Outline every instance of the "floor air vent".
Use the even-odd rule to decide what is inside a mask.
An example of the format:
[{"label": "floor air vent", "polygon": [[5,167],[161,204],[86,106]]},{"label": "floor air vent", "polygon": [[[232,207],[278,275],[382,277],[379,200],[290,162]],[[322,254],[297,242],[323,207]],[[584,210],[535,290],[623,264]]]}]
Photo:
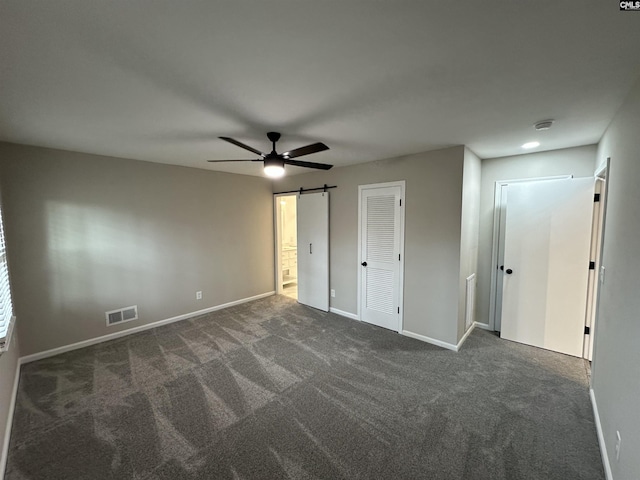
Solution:
[{"label": "floor air vent", "polygon": [[135,306],[126,307],[119,309],[105,312],[107,326],[111,326],[116,324],[134,320],[138,319],[137,305],[133,305]]}]

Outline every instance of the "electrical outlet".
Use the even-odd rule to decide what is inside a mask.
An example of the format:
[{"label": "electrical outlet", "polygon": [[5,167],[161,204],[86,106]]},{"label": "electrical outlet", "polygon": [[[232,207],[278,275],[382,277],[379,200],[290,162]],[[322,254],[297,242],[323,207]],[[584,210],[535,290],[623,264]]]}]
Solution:
[{"label": "electrical outlet", "polygon": [[331,292],[331,297],[335,298],[336,294],[334,289],[331,289],[330,294]]},{"label": "electrical outlet", "polygon": [[202,291],[197,291],[196,294],[196,298],[197,300],[201,300],[202,298]]},{"label": "electrical outlet", "polygon": [[616,457],[616,461],[619,461],[621,445],[621,439],[620,432],[618,431],[616,431],[616,444],[615,449]]}]

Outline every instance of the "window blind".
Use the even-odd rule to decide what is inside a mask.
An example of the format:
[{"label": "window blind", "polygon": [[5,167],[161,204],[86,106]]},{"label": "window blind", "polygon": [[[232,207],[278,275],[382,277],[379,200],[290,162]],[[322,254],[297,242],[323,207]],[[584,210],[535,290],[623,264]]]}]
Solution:
[{"label": "window blind", "polygon": [[6,252],[4,229],[2,218],[2,212],[0,209],[0,348],[6,348],[9,340],[10,330],[12,326],[13,310]]}]

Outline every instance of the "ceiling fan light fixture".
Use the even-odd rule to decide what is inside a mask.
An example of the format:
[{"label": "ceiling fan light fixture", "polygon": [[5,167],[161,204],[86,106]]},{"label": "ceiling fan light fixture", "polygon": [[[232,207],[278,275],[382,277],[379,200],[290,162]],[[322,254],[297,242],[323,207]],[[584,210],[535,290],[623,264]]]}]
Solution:
[{"label": "ceiling fan light fixture", "polygon": [[284,168],[285,164],[299,167],[323,170],[329,170],[334,166],[329,164],[314,162],[295,160],[296,158],[324,151],[330,148],[323,143],[318,142],[279,154],[276,152],[276,143],[279,139],[281,135],[277,132],[268,132],[267,135],[272,144],[272,151],[268,154],[263,153],[256,149],[234,139],[229,137],[218,137],[227,142],[249,151],[259,156],[261,158],[230,160],[206,160],[209,162],[245,162],[249,161],[258,162],[263,162],[263,169],[266,176],[273,178],[283,177],[284,173]]},{"label": "ceiling fan light fixture", "polygon": [[284,176],[284,160],[277,158],[267,158],[264,162],[264,171],[265,175],[271,178],[278,178]]}]

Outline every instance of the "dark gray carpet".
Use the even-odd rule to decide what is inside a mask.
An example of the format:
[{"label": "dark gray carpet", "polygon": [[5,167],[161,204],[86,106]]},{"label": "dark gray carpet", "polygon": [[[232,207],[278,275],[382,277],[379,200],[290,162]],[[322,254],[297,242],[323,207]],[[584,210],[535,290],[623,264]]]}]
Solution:
[{"label": "dark gray carpet", "polygon": [[475,331],[457,354],[376,327],[306,308],[284,296],[275,296],[26,365],[22,368],[6,478],[11,480],[56,479],[397,479],[604,479],[583,362],[579,359],[505,341],[486,331]]}]

